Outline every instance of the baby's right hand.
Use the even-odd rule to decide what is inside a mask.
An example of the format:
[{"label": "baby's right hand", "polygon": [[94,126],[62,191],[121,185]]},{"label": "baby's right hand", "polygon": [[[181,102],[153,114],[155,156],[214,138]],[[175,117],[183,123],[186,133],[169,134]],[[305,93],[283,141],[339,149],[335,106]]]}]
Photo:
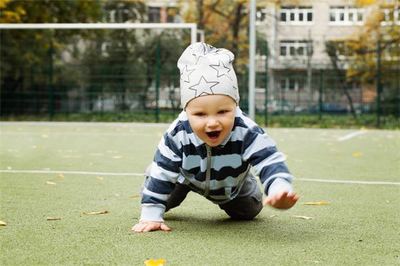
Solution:
[{"label": "baby's right hand", "polygon": [[131,230],[134,232],[138,233],[143,232],[158,231],[156,230],[167,231],[171,231],[171,229],[165,224],[161,222],[143,221],[142,221],[137,224],[133,226]]}]

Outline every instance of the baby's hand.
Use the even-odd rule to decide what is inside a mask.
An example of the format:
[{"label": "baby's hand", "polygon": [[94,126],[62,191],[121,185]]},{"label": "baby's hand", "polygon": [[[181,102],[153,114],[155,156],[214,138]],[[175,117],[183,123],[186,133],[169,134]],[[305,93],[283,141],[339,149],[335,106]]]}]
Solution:
[{"label": "baby's hand", "polygon": [[264,201],[264,205],[269,205],[275,208],[280,209],[288,209],[295,205],[295,204],[299,198],[299,197],[296,193],[283,191],[272,196],[268,196]]},{"label": "baby's hand", "polygon": [[131,230],[138,233],[141,232],[147,232],[160,230],[163,231],[171,231],[171,229],[165,224],[161,222],[143,221],[142,221],[137,224],[133,226]]}]

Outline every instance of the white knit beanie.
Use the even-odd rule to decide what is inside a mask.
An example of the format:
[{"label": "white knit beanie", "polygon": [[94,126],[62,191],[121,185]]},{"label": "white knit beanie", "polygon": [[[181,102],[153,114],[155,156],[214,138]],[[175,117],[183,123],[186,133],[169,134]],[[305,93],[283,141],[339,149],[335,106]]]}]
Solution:
[{"label": "white knit beanie", "polygon": [[177,64],[180,71],[181,105],[184,110],[188,102],[196,97],[214,94],[221,94],[229,96],[234,99],[237,104],[239,103],[239,95],[236,75],[232,65],[234,57],[233,53],[226,49],[222,48],[216,48],[205,43],[198,42],[187,47],[179,59]]}]

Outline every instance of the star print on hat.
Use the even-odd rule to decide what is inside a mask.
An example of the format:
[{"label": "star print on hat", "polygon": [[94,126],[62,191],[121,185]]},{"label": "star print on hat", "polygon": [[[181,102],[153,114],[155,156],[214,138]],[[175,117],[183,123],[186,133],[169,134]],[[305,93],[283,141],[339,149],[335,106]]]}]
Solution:
[{"label": "star print on hat", "polygon": [[187,47],[179,59],[177,64],[180,71],[181,107],[185,108],[188,102],[194,98],[206,95],[219,94],[227,95],[234,99],[237,104],[239,103],[239,95],[236,75],[232,65],[234,58],[233,53],[226,49],[222,48],[216,48],[205,43],[198,42]]}]

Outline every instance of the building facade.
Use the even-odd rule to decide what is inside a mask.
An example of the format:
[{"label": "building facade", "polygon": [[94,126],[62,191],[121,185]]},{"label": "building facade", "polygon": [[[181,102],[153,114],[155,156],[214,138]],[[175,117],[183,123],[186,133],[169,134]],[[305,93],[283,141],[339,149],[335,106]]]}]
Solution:
[{"label": "building facade", "polygon": [[[337,72],[333,67],[331,59],[327,53],[326,46],[328,42],[340,42],[354,37],[364,28],[369,18],[377,8],[381,10],[383,15],[382,26],[388,25],[393,22],[400,28],[399,0],[385,0],[377,1],[378,4],[364,6],[358,5],[359,0],[325,0],[321,1],[309,0],[288,0],[274,1],[258,1],[257,12],[257,33],[258,43],[263,43],[267,50],[258,48],[257,60],[256,64],[259,77],[265,76],[266,82],[257,82],[256,89],[256,108],[262,112],[267,105],[270,112],[295,111],[310,111],[323,101],[328,105],[335,104],[336,111],[345,111],[349,109],[349,96],[356,107],[365,104],[373,104],[376,96],[376,87],[355,82],[346,83],[346,87],[349,95],[340,92],[340,80]],[[156,23],[177,23],[184,22],[181,14],[185,4],[176,0],[145,0],[147,14],[145,22]],[[161,91],[161,98],[168,92]],[[345,70],[347,66],[341,65],[341,70]],[[396,49],[400,50],[398,43]]]},{"label": "building facade", "polygon": [[[358,34],[367,21],[368,17],[380,7],[384,15],[381,25],[384,26],[393,22],[400,26],[399,0],[381,1],[379,5],[363,6],[357,5],[357,1],[345,0],[317,1],[305,0],[298,1],[281,1],[258,6],[257,15],[257,31],[268,44],[268,64],[265,62],[267,55],[258,55],[259,65],[259,71],[265,71],[264,65],[268,65],[268,73],[269,78],[267,98],[270,103],[278,102],[282,107],[303,110],[321,101],[325,103],[338,103],[337,109],[346,109],[348,102],[345,96],[337,92],[338,82],[333,77],[337,75],[333,69],[331,60],[326,51],[326,44],[331,41],[336,42],[352,38]],[[357,83],[349,83],[348,85],[350,95],[356,105],[375,101],[374,88]],[[266,94],[259,90],[258,101],[258,106],[262,106]],[[392,7],[385,9],[385,4]],[[344,70],[347,66],[341,66]]]}]

